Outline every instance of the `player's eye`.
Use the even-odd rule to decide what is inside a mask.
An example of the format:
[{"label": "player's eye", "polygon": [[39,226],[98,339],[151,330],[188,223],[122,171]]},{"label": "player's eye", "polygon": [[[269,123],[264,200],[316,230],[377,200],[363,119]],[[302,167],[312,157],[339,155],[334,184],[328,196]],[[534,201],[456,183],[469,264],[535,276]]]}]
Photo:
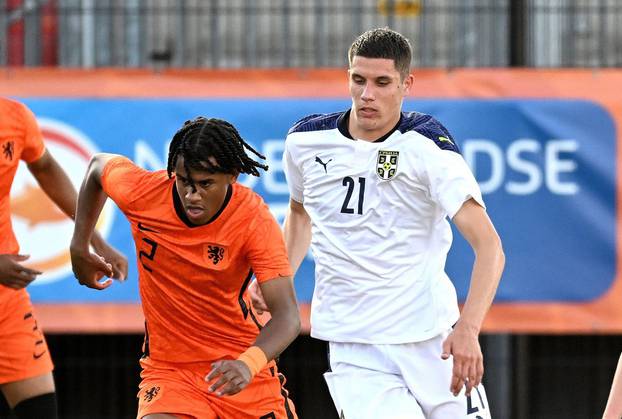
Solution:
[{"label": "player's eye", "polygon": [[183,186],[187,187],[192,185],[192,182],[188,179],[181,177],[179,177],[179,179],[181,182]]}]

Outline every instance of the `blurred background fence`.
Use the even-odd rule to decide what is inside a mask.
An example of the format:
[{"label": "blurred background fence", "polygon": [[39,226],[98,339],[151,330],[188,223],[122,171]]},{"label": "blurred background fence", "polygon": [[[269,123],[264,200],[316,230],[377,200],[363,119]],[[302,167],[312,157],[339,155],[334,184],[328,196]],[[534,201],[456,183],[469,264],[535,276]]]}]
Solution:
[{"label": "blurred background fence", "polygon": [[370,27],[390,26],[413,40],[414,67],[495,67],[518,66],[547,67],[614,67],[622,64],[622,3],[616,0],[256,0],[0,0],[0,64],[35,66],[54,65],[65,67],[138,67],[163,66],[200,68],[291,67],[343,67],[346,63],[345,51],[357,34]]},{"label": "blurred background fence", "polygon": [[[560,67],[617,68],[622,66],[622,0],[255,0],[0,0],[0,64],[6,68],[51,66],[65,68],[217,68],[221,69],[346,67],[346,49],[359,33],[371,27],[388,26],[401,32],[413,42],[415,68],[500,67],[556,68]],[[496,419],[540,419],[597,418],[602,412],[622,343],[621,335],[487,335],[481,339],[486,357],[488,391]],[[131,418],[135,413],[141,336],[134,334],[56,334],[48,335],[56,366],[61,418]],[[337,418],[320,374],[326,369],[324,344],[302,335],[282,356],[281,362],[301,419]]]}]

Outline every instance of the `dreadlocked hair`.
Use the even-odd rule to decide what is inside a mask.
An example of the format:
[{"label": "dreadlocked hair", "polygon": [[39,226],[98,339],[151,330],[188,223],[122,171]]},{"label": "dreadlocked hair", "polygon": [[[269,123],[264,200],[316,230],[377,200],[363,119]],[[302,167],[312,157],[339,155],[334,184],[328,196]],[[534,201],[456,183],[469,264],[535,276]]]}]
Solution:
[{"label": "dreadlocked hair", "polygon": [[[183,156],[185,171],[196,170],[216,173],[235,174],[244,173],[255,176],[260,176],[258,168],[268,171],[268,166],[252,159],[247,154],[245,150],[248,150],[260,158],[266,160],[264,156],[243,140],[235,127],[227,121],[215,118],[198,117],[192,120],[186,121],[173,137],[169,149],[167,170],[169,178],[172,177],[178,157]],[[211,162],[210,157],[214,158],[217,164]]]}]

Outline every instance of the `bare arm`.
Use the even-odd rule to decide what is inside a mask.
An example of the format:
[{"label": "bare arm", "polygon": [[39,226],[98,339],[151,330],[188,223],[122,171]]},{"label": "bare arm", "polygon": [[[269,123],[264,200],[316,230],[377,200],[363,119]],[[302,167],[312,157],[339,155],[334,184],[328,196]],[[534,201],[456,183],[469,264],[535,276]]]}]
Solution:
[{"label": "bare arm", "polygon": [[499,283],[505,262],[505,258],[500,239],[493,225],[484,209],[473,200],[468,200],[453,218],[453,222],[471,246],[475,254],[475,259],[472,272],[470,289],[460,318],[459,324],[479,334],[485,316],[491,305]]},{"label": "bare arm", "polygon": [[271,318],[262,329],[256,340],[255,345],[260,347],[266,355],[268,360],[277,358],[283,350],[298,336],[301,327],[299,311],[295,294],[292,277],[281,277],[264,282],[259,284],[265,300],[271,314]]},{"label": "bare arm", "polygon": [[[103,153],[94,156],[91,160],[84,179],[80,189],[75,217],[75,226],[70,248],[72,264],[75,276],[82,285],[97,289],[107,288],[111,283],[110,279],[100,284],[99,280],[104,274],[113,277],[113,266],[108,260],[90,252],[88,245],[96,233],[95,228],[97,221],[105,203],[107,196],[101,186],[101,174],[108,160],[117,156]],[[127,275],[127,262],[125,259],[125,269],[123,276]]]},{"label": "bare arm", "polygon": [[[70,218],[75,220],[77,199],[77,195],[72,183],[68,176],[51,154],[46,150],[40,159],[28,164],[28,168],[42,189],[63,212]],[[127,259],[115,249],[108,245],[102,237],[96,231],[89,237],[89,241],[93,246],[97,253],[104,257],[112,266],[114,272],[110,275],[116,278],[125,278],[127,271]]]},{"label": "bare arm", "polygon": [[40,159],[26,165],[42,189],[65,214],[73,220],[75,215],[77,195],[74,187],[67,175],[50,153],[46,150]]},{"label": "bare arm", "polygon": [[[271,318],[261,330],[253,346],[259,348],[267,360],[275,359],[296,337],[300,331],[300,318],[293,285],[292,277],[279,277],[261,283],[260,288],[268,308],[271,313]],[[236,394],[250,383],[254,374],[246,363],[238,359],[213,362],[211,371],[206,375],[206,381],[212,381],[208,391],[215,392],[220,396]]]},{"label": "bare arm", "polygon": [[284,224],[284,236],[290,264],[294,273],[298,270],[308,251],[311,240],[311,220],[302,203],[290,199],[290,203]]},{"label": "bare arm", "polygon": [[618,362],[615,374],[613,380],[610,392],[605,411],[603,415],[603,419],[619,419],[622,415],[622,355],[621,355]]},{"label": "bare arm", "polygon": [[[76,199],[76,192],[67,176],[52,157],[50,153],[46,150],[42,156],[34,162],[28,164],[28,168],[44,191],[63,212],[73,219],[74,215]],[[0,284],[13,289],[20,289],[25,287],[43,272],[28,268],[21,264],[28,259],[30,255],[22,255],[0,254]]]},{"label": "bare arm", "polygon": [[[274,359],[293,341],[300,331],[300,318],[293,285],[292,277],[282,277],[269,280],[258,285],[253,283],[254,290],[249,288],[254,309],[265,310],[271,312],[271,318],[259,334],[254,345],[260,348],[267,360]],[[296,271],[306,254],[310,241],[310,220],[302,205],[290,199],[290,206],[285,223],[285,245],[292,270]],[[240,391],[250,383],[253,375],[247,365],[238,359],[233,361],[220,361],[213,364],[212,369],[206,376],[206,381],[212,381],[209,390],[220,395],[233,395]]]},{"label": "bare arm", "polygon": [[454,329],[443,344],[443,358],[446,359],[453,354],[454,364],[451,391],[456,395],[461,389],[466,383],[466,393],[470,394],[471,389],[479,384],[483,375],[483,358],[479,344],[478,338],[484,318],[491,305],[499,283],[505,262],[505,258],[500,239],[493,225],[484,209],[472,199],[466,201],[453,218],[453,222],[472,248],[475,254],[475,259],[472,272],[469,292],[459,320]]}]

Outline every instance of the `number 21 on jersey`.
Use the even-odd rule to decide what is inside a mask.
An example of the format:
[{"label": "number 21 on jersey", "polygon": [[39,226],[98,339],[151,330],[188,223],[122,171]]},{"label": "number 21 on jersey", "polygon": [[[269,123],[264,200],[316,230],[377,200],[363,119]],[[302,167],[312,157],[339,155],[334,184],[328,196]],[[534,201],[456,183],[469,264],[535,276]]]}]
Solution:
[{"label": "number 21 on jersey", "polygon": [[363,177],[358,177],[358,199],[355,198],[351,205],[354,207],[350,207],[350,202],[352,199],[356,184],[355,180],[352,177],[348,176],[343,178],[342,185],[347,188],[344,199],[341,209],[341,213],[348,214],[355,214],[355,206],[356,208],[356,214],[361,215],[363,212],[363,208],[365,189],[365,183],[366,179]]}]

